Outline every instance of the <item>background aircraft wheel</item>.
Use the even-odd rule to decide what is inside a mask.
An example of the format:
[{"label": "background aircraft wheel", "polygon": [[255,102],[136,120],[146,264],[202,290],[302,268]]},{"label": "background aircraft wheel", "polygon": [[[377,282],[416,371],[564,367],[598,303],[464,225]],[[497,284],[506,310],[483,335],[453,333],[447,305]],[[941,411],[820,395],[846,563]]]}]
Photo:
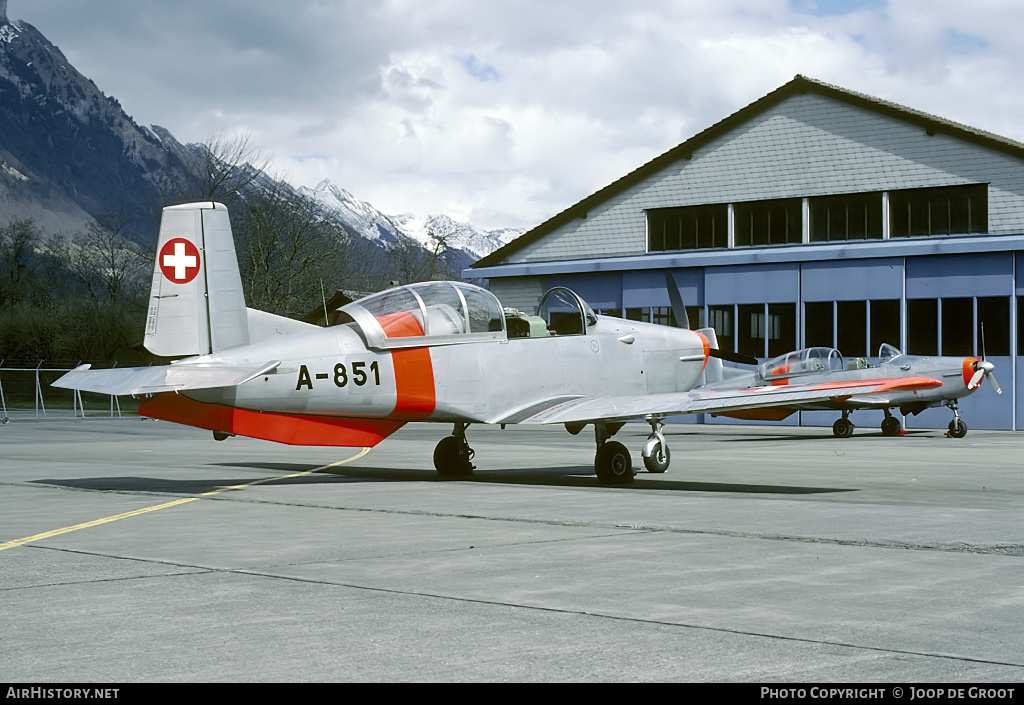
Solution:
[{"label": "background aircraft wheel", "polygon": [[892,416],[888,416],[882,422],[881,429],[884,436],[898,436],[902,428],[900,420]]},{"label": "background aircraft wheel", "polygon": [[955,438],[963,438],[967,433],[968,429],[965,423],[961,419],[957,418],[950,422],[948,429],[949,429],[949,435]]},{"label": "background aircraft wheel", "polygon": [[664,473],[668,469],[670,462],[670,451],[668,447],[656,439],[651,439],[645,445],[643,455],[643,461],[647,470],[652,473]]},{"label": "background aircraft wheel", "polygon": [[852,436],[854,431],[854,424],[845,418],[841,418],[835,422],[833,426],[833,432],[836,437],[843,438],[847,438]]},{"label": "background aircraft wheel", "polygon": [[598,478],[603,484],[623,484],[633,482],[632,462],[629,452],[623,444],[616,442],[606,442],[598,449],[595,461],[595,467]]},{"label": "background aircraft wheel", "polygon": [[435,468],[442,477],[462,477],[471,475],[473,470],[470,460],[469,448],[462,440],[453,436],[449,436],[442,439],[435,448],[433,455],[433,460]]}]

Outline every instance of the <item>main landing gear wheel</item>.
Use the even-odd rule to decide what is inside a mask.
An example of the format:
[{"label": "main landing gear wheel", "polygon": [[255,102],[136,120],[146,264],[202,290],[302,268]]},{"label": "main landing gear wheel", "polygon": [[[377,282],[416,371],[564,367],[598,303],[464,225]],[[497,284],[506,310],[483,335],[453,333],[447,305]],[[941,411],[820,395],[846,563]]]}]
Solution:
[{"label": "main landing gear wheel", "polygon": [[854,431],[855,426],[849,419],[844,416],[844,417],[836,421],[833,426],[833,432],[836,437],[843,438],[848,438],[852,436]]},{"label": "main landing gear wheel", "polygon": [[598,478],[603,484],[624,484],[633,482],[632,462],[629,452],[625,446],[618,442],[610,441],[601,445],[598,449],[595,460],[595,467]]},{"label": "main landing gear wheel", "polygon": [[466,477],[472,475],[474,468],[471,461],[476,452],[468,444],[465,435],[465,424],[457,424],[452,435],[442,439],[435,448],[433,455],[433,460],[435,468],[441,477]]},{"label": "main landing gear wheel", "polygon": [[888,416],[881,422],[881,430],[884,436],[899,436],[902,430],[902,426],[899,420],[893,416]]},{"label": "main landing gear wheel", "polygon": [[949,435],[954,438],[963,438],[967,433],[968,429],[965,423],[958,417],[949,423],[948,429]]}]

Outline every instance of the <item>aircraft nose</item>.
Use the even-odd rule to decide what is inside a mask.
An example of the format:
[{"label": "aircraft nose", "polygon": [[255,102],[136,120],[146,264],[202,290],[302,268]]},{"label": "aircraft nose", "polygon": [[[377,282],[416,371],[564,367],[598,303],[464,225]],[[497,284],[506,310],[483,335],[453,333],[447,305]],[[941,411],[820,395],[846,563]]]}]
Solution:
[{"label": "aircraft nose", "polygon": [[972,368],[974,373],[967,385],[968,390],[974,390],[980,385],[983,377],[987,377],[990,383],[999,395],[1003,393],[993,373],[995,365],[987,360],[967,359],[973,362]]}]

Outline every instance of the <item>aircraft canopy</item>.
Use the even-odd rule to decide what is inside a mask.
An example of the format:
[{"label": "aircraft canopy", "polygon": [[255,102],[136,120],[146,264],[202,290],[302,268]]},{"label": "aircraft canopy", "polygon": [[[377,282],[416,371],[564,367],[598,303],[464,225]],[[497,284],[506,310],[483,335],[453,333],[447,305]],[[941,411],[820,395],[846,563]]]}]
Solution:
[{"label": "aircraft canopy", "polygon": [[843,358],[839,351],[833,348],[819,347],[812,347],[791,352],[772,359],[760,365],[757,373],[760,379],[769,382],[807,374],[827,374],[834,371],[841,371],[845,369]]},{"label": "aircraft canopy", "polygon": [[461,282],[437,281],[413,284],[388,290],[362,298],[341,308],[358,326],[370,347],[383,348],[415,347],[505,338],[503,311],[496,297],[485,289]]}]

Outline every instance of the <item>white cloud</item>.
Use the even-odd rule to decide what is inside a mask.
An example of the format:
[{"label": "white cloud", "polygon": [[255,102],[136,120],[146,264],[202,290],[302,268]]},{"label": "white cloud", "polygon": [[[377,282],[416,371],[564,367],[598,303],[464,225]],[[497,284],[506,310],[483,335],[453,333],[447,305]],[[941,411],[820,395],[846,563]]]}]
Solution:
[{"label": "white cloud", "polygon": [[13,0],[8,14],[31,21],[108,94],[115,95],[139,122],[163,124],[182,140],[200,140],[217,131],[250,133],[295,185],[313,185],[325,177],[387,211],[443,212],[490,227],[534,225],[772,90],[799,73],[1022,140],[1024,99],[1015,71],[1024,58],[1019,37],[1023,10],[1015,3],[982,0],[966,5],[956,0],[782,0],[685,3],[662,1],[420,0],[303,0],[287,3],[245,0],[143,4],[129,1]]}]

